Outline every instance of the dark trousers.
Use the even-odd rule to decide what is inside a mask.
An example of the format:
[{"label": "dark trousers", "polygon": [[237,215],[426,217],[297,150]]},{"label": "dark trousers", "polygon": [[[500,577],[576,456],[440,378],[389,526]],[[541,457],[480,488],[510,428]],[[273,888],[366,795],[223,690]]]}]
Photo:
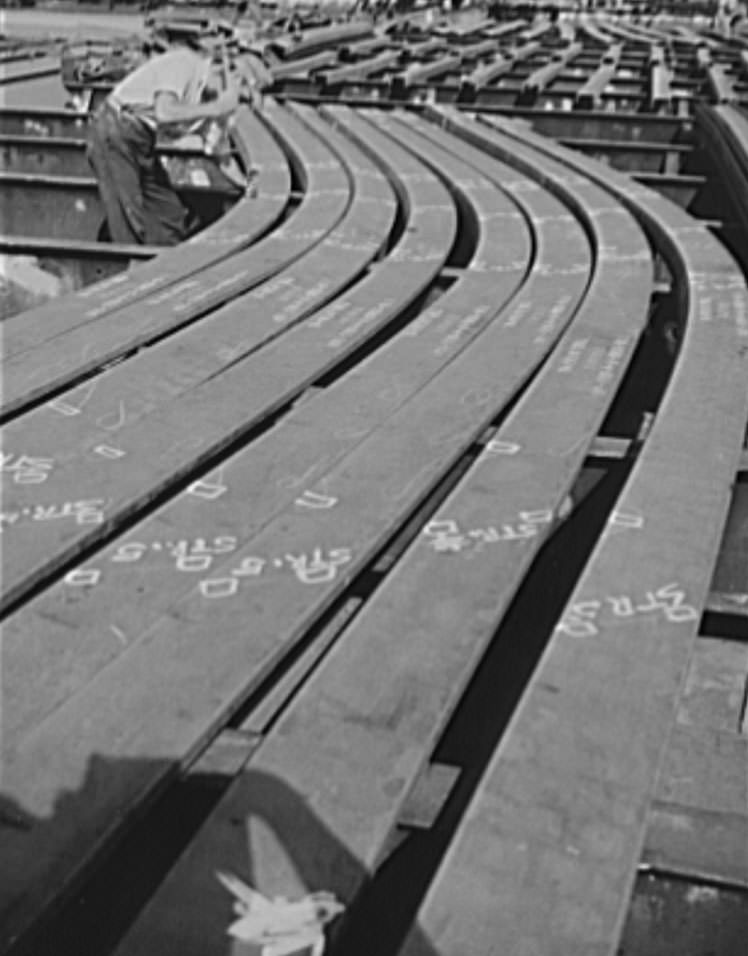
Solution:
[{"label": "dark trousers", "polygon": [[105,102],[94,116],[89,127],[87,142],[87,157],[96,177],[111,240],[122,243],[175,245],[187,236],[187,211],[172,187],[155,150],[155,134],[145,122],[124,110],[119,111]]}]

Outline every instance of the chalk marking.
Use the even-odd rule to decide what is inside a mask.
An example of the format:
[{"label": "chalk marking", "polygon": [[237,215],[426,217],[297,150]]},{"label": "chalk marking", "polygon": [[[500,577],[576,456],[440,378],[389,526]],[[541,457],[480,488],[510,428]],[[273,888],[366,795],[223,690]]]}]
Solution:
[{"label": "chalk marking", "polygon": [[102,444],[97,446],[93,449],[95,453],[105,458],[114,460],[125,456],[127,454],[123,450],[104,444]]},{"label": "chalk marking", "polygon": [[213,477],[206,476],[194,482],[187,487],[186,493],[194,496],[203,498],[207,500],[214,500],[220,497],[228,490],[228,486],[224,483],[223,476],[223,468],[220,468]]},{"label": "chalk marking", "polygon": [[315,548],[310,558],[307,554],[298,555],[286,554],[285,559],[291,567],[300,581],[305,584],[327,583],[335,579],[339,567],[349,562],[352,557],[350,549],[342,548],[330,550],[328,558],[323,558],[321,548]]},{"label": "chalk marking", "polygon": [[72,586],[93,586],[97,584],[101,577],[101,571],[97,569],[76,569],[65,575],[64,580],[65,583]]},{"label": "chalk marking", "polygon": [[302,475],[298,476],[289,475],[283,476],[277,480],[276,485],[282,489],[292,490],[300,486],[315,472],[318,465],[314,464],[307,469]]},{"label": "chalk marking", "polygon": [[124,402],[119,400],[116,413],[107,413],[96,419],[96,424],[105,429],[112,431],[117,430],[122,427],[126,420],[126,412]]},{"label": "chalk marking", "polygon": [[338,497],[323,495],[306,489],[301,496],[295,500],[295,504],[300,507],[325,510],[334,507],[338,501]]},{"label": "chalk marking", "polygon": [[632,512],[628,512],[614,511],[611,515],[608,522],[610,526],[631,529],[639,529],[644,526],[645,520],[643,516]]},{"label": "chalk marking", "polygon": [[[637,605],[629,595],[608,595],[603,599],[610,607],[613,617],[626,618],[661,611],[668,622],[675,623],[698,621],[699,615],[695,608],[685,603],[685,593],[676,582],[672,582],[653,591],[646,591],[646,602]],[[599,599],[574,603],[556,627],[557,630],[576,638],[593,637],[600,633],[596,620],[604,604]]]},{"label": "chalk marking", "polygon": [[[96,388],[98,383],[95,379],[89,386],[83,386],[79,389],[74,390],[67,398],[58,398],[48,402],[46,407],[66,416],[74,416],[80,414],[83,408],[90,398]],[[83,390],[82,400],[75,404],[70,400],[77,392]]]},{"label": "chalk marking", "polygon": [[14,483],[21,484],[41,484],[48,478],[49,474],[55,463],[54,459],[28,456],[24,455],[16,456],[11,453],[0,453],[0,472],[12,475]]},{"label": "chalk marking", "polygon": [[110,625],[110,629],[115,635],[123,646],[127,646],[127,637],[121,629],[114,625]]},{"label": "chalk marking", "polygon": [[504,441],[499,439],[493,439],[486,444],[483,452],[483,456],[504,455],[516,455],[521,449],[521,445],[517,443]]},{"label": "chalk marking", "polygon": [[232,596],[237,593],[239,586],[239,581],[233,576],[228,578],[210,579],[204,580],[199,582],[199,589],[202,596],[211,599],[218,599]]}]

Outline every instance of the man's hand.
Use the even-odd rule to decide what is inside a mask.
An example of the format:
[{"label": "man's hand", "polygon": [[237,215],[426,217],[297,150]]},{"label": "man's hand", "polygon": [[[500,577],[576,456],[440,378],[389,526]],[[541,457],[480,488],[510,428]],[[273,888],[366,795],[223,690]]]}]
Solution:
[{"label": "man's hand", "polygon": [[154,114],[156,121],[159,126],[187,124],[208,119],[222,119],[234,113],[239,104],[239,92],[235,85],[231,84],[223,93],[213,100],[192,105],[181,104],[172,92],[160,92],[156,94],[154,105]]},{"label": "man's hand", "polygon": [[215,115],[218,118],[226,117],[236,111],[240,101],[240,96],[238,86],[234,83],[230,83],[226,90],[214,101]]},{"label": "man's hand", "polygon": [[247,83],[243,88],[241,100],[255,110],[261,110],[263,105],[263,98],[261,92],[254,83]]}]

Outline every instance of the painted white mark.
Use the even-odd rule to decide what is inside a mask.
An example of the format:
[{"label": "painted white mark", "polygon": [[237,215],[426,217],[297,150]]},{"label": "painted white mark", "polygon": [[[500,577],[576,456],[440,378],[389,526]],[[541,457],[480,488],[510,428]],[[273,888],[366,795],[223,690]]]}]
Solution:
[{"label": "painted white mark", "polygon": [[685,593],[676,582],[672,582],[653,592],[647,592],[647,603],[637,606],[637,611],[644,612],[662,610],[667,620],[673,623],[677,623],[698,620],[699,616],[696,609],[685,603]]},{"label": "painted white mark", "polygon": [[631,512],[626,512],[614,511],[609,518],[609,524],[612,526],[630,529],[641,529],[644,525],[644,516]]},{"label": "painted white mark", "polygon": [[73,416],[79,414],[92,395],[97,385],[97,381],[93,380],[89,385],[81,387],[68,394],[67,399],[61,397],[52,401],[47,403],[47,407],[61,414],[68,416]]},{"label": "painted white mark", "polygon": [[80,408],[73,406],[66,402],[60,399],[57,399],[47,403],[47,407],[61,414],[68,416],[74,416],[80,414],[81,410]]},{"label": "painted white mark", "polygon": [[185,572],[195,572],[208,570],[212,563],[212,556],[203,554],[201,555],[191,554],[193,555],[181,555],[177,558],[176,565],[177,570]]},{"label": "painted white mark", "polygon": [[201,595],[210,599],[218,599],[232,596],[237,593],[239,586],[239,582],[236,577],[230,577],[229,578],[209,579],[198,582]]},{"label": "painted white mark", "polygon": [[69,585],[74,586],[93,586],[97,584],[101,577],[101,571],[97,569],[76,569],[65,575],[64,582]]},{"label": "painted white mark", "polygon": [[339,567],[349,562],[352,557],[350,549],[346,548],[332,549],[327,557],[323,557],[322,549],[316,547],[311,556],[305,554],[299,555],[286,554],[285,559],[291,567],[299,580],[305,584],[327,583],[335,579]]},{"label": "painted white mark", "polygon": [[45,521],[69,518],[74,518],[79,525],[86,524],[97,524],[103,522],[104,516],[102,509],[108,502],[103,499],[93,499],[73,502],[66,502],[61,505],[35,505],[31,516],[33,521]]},{"label": "painted white mark", "polygon": [[105,429],[113,431],[122,427],[126,420],[126,414],[124,402],[119,401],[116,413],[108,413],[100,417],[96,420],[96,424]]},{"label": "painted white mark", "polygon": [[611,606],[611,610],[615,616],[626,617],[632,616],[636,613],[636,609],[631,599],[627,596],[622,596],[618,597],[607,597],[606,600]]},{"label": "painted white mark", "polygon": [[484,455],[515,455],[521,450],[521,446],[517,443],[504,441],[499,439],[493,439],[485,445],[484,451]]},{"label": "painted white mark", "polygon": [[190,484],[186,490],[186,493],[191,495],[209,500],[213,500],[223,495],[229,489],[223,480],[223,469],[219,469],[213,476],[206,476]]},{"label": "painted white mark", "polygon": [[558,513],[559,519],[563,521],[566,520],[573,510],[574,506],[574,502],[571,495],[567,495],[559,506]]},{"label": "painted white mark", "polygon": [[[238,577],[256,577],[262,574],[266,561],[260,557],[250,556],[242,560],[239,568],[232,570],[231,574]],[[281,566],[283,562],[278,562]]]},{"label": "painted white mark", "polygon": [[297,506],[323,510],[332,508],[339,502],[337,497],[320,494],[306,489],[303,494],[294,501]]},{"label": "painted white mark", "polygon": [[118,627],[114,625],[110,625],[110,630],[112,631],[123,646],[127,646],[127,638],[123,631]]},{"label": "painted white mark", "polygon": [[539,524],[550,523],[553,519],[553,511],[550,509],[542,509],[544,510],[528,511],[523,511],[519,512],[519,518],[521,523],[534,524]]},{"label": "painted white mark", "polygon": [[21,484],[35,484],[44,483],[55,463],[54,459],[34,457],[26,455],[16,456],[12,454],[0,453],[0,472],[12,475],[14,483]]},{"label": "painted white mark", "polygon": [[502,540],[501,535],[493,526],[487,529],[477,529],[467,532],[468,537],[477,541],[487,544],[497,543]]},{"label": "painted white mark", "polygon": [[289,900],[280,896],[270,900],[232,874],[218,871],[216,875],[221,883],[235,898],[233,910],[237,916],[229,926],[227,932],[229,936],[248,946],[251,951],[261,952],[266,955],[306,951],[312,956],[322,956],[326,943],[324,925],[343,912],[344,906],[329,892],[315,892],[297,900]]},{"label": "painted white mark", "polygon": [[125,456],[126,452],[120,449],[104,444],[94,447],[94,452],[102,457],[114,460]]},{"label": "painted white mark", "polygon": [[690,904],[709,902],[717,902],[719,899],[719,892],[716,887],[692,885],[688,890],[686,894],[686,901]]},{"label": "painted white mark", "polygon": [[453,520],[436,519],[427,523],[423,530],[424,535],[433,539],[431,545],[437,552],[444,553],[451,552],[458,553],[466,546],[470,544],[468,537],[460,532],[457,522]]},{"label": "painted white mark", "polygon": [[313,463],[301,476],[285,475],[278,479],[276,483],[279,488],[288,490],[292,490],[303,484],[315,471],[318,465]]},{"label": "painted white mark", "polygon": [[596,600],[580,602],[571,605],[570,610],[557,625],[556,630],[563,632],[575,638],[581,638],[594,636],[598,634],[598,629],[594,621],[601,606],[601,602]]},{"label": "painted white mark", "polygon": [[115,553],[111,558],[111,561],[117,563],[130,563],[138,561],[143,556],[147,549],[147,545],[137,542],[131,542],[120,545],[117,549]]}]

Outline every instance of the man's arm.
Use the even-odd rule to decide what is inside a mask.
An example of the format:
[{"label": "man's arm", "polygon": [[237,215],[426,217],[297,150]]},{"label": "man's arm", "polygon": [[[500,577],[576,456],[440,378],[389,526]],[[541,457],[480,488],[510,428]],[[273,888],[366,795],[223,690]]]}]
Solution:
[{"label": "man's arm", "polygon": [[158,92],[155,97],[154,104],[154,116],[158,125],[163,125],[187,123],[207,119],[220,119],[230,115],[235,111],[239,103],[239,97],[237,89],[232,85],[214,100],[192,105],[180,103],[174,93],[166,91]]}]

